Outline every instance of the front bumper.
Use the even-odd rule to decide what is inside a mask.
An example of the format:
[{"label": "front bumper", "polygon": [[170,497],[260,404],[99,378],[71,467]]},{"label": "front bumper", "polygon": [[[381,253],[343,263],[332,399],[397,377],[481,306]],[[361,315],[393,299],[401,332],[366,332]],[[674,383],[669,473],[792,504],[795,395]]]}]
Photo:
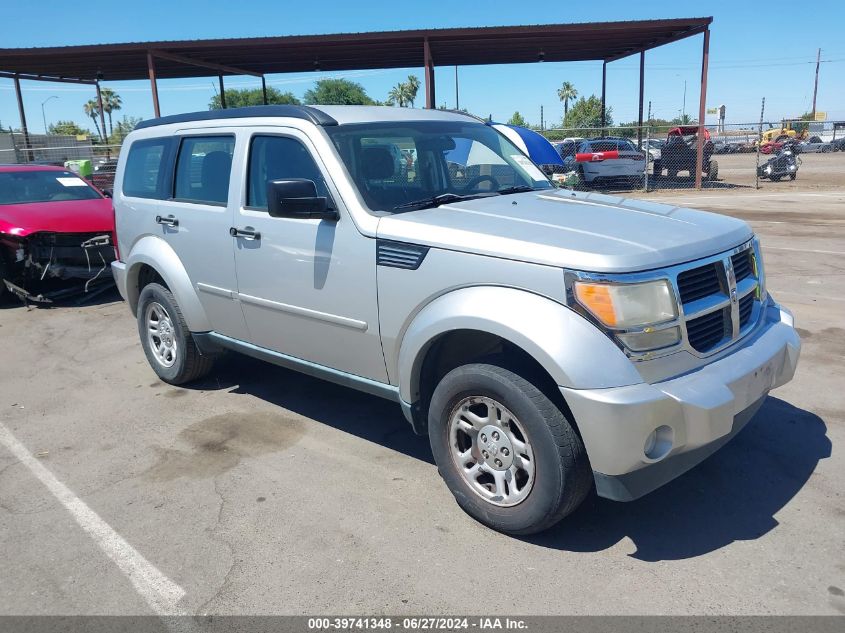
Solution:
[{"label": "front bumper", "polygon": [[126,266],[124,262],[116,260],[111,263],[111,268],[115,283],[120,294],[123,299],[127,301],[126,288]]},{"label": "front bumper", "polygon": [[[615,388],[587,390],[560,388],[578,424],[593,469],[598,495],[615,500],[633,500],[648,493],[690,469],[715,451],[743,428],[758,410],[769,391],[792,380],[800,352],[800,340],[794,328],[792,314],[771,302],[766,309],[761,326],[737,347],[736,351],[691,373],[669,380],[652,384],[645,383]],[[672,443],[667,452],[654,459],[647,457],[645,447],[650,433],[662,427],[660,438]]]}]

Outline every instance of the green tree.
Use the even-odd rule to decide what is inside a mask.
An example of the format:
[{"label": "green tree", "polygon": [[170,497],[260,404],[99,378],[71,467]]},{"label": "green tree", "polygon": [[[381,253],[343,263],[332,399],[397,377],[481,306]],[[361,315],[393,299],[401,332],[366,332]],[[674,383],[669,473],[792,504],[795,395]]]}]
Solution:
[{"label": "green tree", "polygon": [[325,79],[317,81],[312,89],[307,90],[304,96],[304,103],[309,104],[334,105],[372,105],[376,103],[367,95],[364,87],[357,83],[341,78],[337,79]]},{"label": "green tree", "polygon": [[420,85],[419,80],[416,75],[409,75],[407,81],[405,82],[407,94],[407,97],[410,103],[410,107],[414,107],[414,103],[417,97],[418,92]]},{"label": "green tree", "polygon": [[93,120],[97,133],[101,140],[105,140],[104,131],[100,131],[99,121],[100,111],[98,103],[96,99],[91,99],[85,103],[83,107],[85,114]]},{"label": "green tree", "polygon": [[557,91],[558,96],[560,100],[564,105],[564,120],[568,112],[569,108],[568,108],[570,100],[577,99],[578,93],[573,84],[566,80]]},{"label": "green tree", "polygon": [[101,88],[101,96],[103,105],[103,109],[108,118],[109,136],[113,135],[112,113],[122,109],[122,100],[120,96],[110,88]]},{"label": "green tree", "polygon": [[[594,95],[587,98],[581,97],[575,102],[564,118],[562,127],[567,130],[577,130],[577,133],[569,134],[569,136],[596,136],[601,134],[602,123],[601,110],[601,100]],[[605,126],[609,127],[613,125],[612,108],[606,107]]]},{"label": "green tree", "polygon": [[675,125],[697,125],[697,120],[692,118],[692,116],[688,114],[683,114],[683,115],[676,117],[671,120],[671,123]]},{"label": "green tree", "polygon": [[527,127],[527,123],[521,114],[517,111],[513,113],[513,114],[507,122],[508,125],[514,125],[518,126]]},{"label": "green tree", "polygon": [[142,117],[132,117],[124,115],[121,121],[116,124],[112,133],[109,138],[109,143],[115,145],[121,144],[127,135],[142,121]]},{"label": "green tree", "polygon": [[[263,94],[261,88],[255,88],[253,89],[226,89],[224,94],[227,108],[243,107],[248,106],[263,105]],[[267,89],[267,103],[270,105],[277,105],[290,104],[297,105],[301,102],[292,92],[282,92],[276,88],[269,86]],[[215,94],[212,98],[209,104],[209,110],[215,110],[223,109],[219,94]]]},{"label": "green tree", "polygon": [[60,120],[55,123],[50,124],[48,128],[48,134],[55,135],[68,135],[72,136],[83,135],[89,135],[91,131],[84,129],[73,121],[65,120]]},{"label": "green tree", "polygon": [[409,104],[409,97],[406,83],[401,82],[392,88],[388,94],[387,100],[386,104],[394,106],[405,107]]}]

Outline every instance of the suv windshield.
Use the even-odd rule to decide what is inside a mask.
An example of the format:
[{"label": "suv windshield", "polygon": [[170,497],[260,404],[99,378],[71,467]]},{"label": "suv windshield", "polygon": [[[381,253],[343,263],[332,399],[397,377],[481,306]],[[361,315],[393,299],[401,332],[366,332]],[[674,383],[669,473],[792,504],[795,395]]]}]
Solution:
[{"label": "suv windshield", "polygon": [[0,172],[0,204],[18,204],[96,199],[102,197],[91,186],[77,175],[68,171],[49,170],[37,171],[18,171]]},{"label": "suv windshield", "polygon": [[388,122],[343,125],[325,128],[366,204],[371,210],[391,212],[434,206],[468,197],[494,196],[553,187],[544,174],[510,141],[490,126],[470,121],[424,121],[420,122]]}]

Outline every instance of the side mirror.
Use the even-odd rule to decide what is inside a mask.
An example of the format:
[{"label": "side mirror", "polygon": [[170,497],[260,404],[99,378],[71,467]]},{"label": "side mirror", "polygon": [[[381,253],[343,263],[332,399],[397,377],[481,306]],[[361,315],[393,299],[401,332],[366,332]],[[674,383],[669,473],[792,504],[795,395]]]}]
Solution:
[{"label": "side mirror", "polygon": [[102,189],[102,191],[103,197],[109,198],[113,198],[113,189],[109,188]]},{"label": "side mirror", "polygon": [[316,185],[312,180],[304,179],[286,179],[286,180],[267,181],[267,190],[268,212],[271,217],[288,218],[319,218],[336,221],[339,217],[338,211],[331,206],[327,197],[318,196]]}]

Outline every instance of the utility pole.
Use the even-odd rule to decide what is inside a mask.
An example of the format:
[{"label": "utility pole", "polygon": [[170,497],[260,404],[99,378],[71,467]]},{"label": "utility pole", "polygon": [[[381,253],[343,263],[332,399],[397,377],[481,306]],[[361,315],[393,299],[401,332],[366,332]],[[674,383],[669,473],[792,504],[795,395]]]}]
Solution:
[{"label": "utility pole", "polygon": [[812,117],[815,121],[816,109],[816,105],[818,85],[819,74],[820,64],[820,56],[821,50],[819,47],[817,54],[817,61],[815,71],[815,78],[813,98],[812,105]]},{"label": "utility pole", "polygon": [[458,72],[458,67],[459,66],[455,65],[455,94],[456,102],[455,109],[460,111],[459,100],[459,95]]},{"label": "utility pole", "polygon": [[544,116],[543,105],[541,105],[540,108],[540,125],[541,131],[545,129],[544,126]]}]

